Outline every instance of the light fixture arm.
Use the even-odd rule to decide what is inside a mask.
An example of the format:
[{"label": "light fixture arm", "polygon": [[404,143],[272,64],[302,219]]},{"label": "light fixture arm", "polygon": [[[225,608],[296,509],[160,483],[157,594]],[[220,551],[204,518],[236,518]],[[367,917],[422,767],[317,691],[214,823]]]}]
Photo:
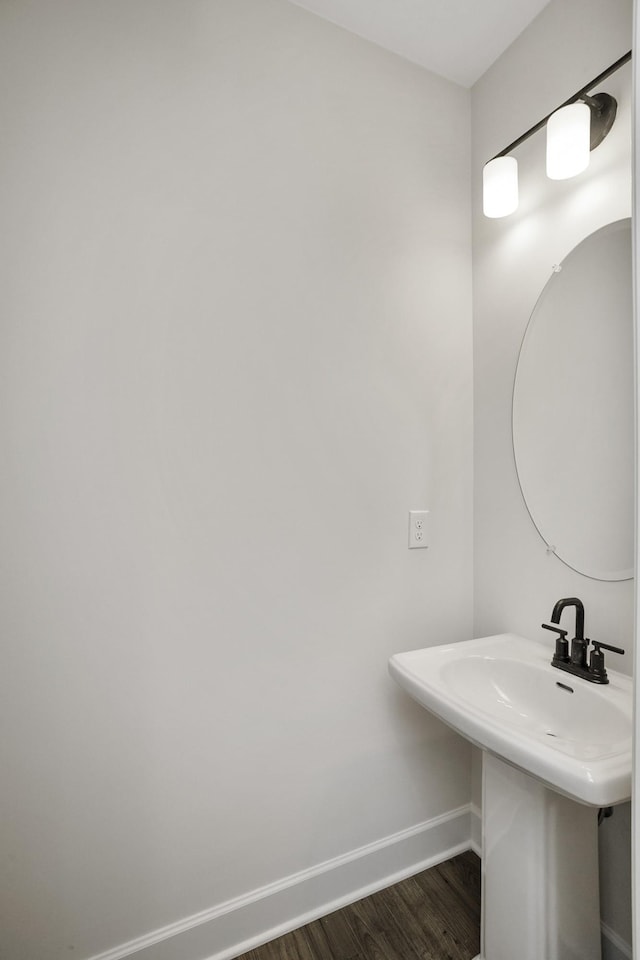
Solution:
[{"label": "light fixture arm", "polygon": [[[631,59],[633,51],[629,51],[616,61],[577,92],[505,148],[495,155],[492,159],[505,156],[545,126],[550,117],[558,110],[573,103],[580,101],[586,102],[590,107],[592,113],[591,142],[592,151],[604,139],[614,122],[617,108],[617,104],[614,98],[604,93],[588,96],[589,91],[595,86],[611,75]],[[597,141],[594,143],[594,133]]]}]

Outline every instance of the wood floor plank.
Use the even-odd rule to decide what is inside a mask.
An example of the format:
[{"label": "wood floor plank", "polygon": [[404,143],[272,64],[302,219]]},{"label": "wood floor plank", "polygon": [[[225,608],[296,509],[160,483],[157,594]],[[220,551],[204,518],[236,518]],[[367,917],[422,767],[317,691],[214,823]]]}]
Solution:
[{"label": "wood floor plank", "polygon": [[469,911],[464,901],[457,896],[453,896],[451,891],[441,877],[434,877],[431,881],[422,906],[420,918],[423,924],[431,928],[437,928],[443,931],[447,931],[447,939],[451,936],[460,943],[476,942],[480,917],[479,910]]},{"label": "wood floor plank", "polygon": [[404,883],[400,888],[389,891],[388,906],[392,916],[389,922],[399,925],[404,933],[410,948],[422,960],[445,960],[445,957],[453,956],[446,925],[442,924],[442,918],[432,913],[428,915],[428,922],[424,923],[424,904],[414,904]]},{"label": "wood floor plank", "polygon": [[464,913],[460,917],[458,909],[446,907],[442,910],[439,903],[435,908],[423,898],[417,902],[409,882],[404,882],[388,889],[378,896],[374,907],[384,915],[387,930],[395,929],[399,932],[395,942],[399,944],[403,941],[406,945],[405,956],[415,956],[425,960],[467,960],[477,940],[474,924],[466,924]]},{"label": "wood floor plank", "polygon": [[334,960],[354,960],[359,956],[360,946],[348,922],[343,909],[319,919],[316,923],[321,925]]},{"label": "wood floor plank", "polygon": [[[314,940],[309,933],[309,925],[294,931],[289,935],[292,939],[293,951],[289,950],[285,951],[281,960],[291,960],[292,956],[298,960],[317,960],[318,954]],[[326,941],[320,943],[321,950],[326,948]],[[323,956],[327,957],[326,952]]]},{"label": "wood floor plank", "polygon": [[345,907],[345,915],[350,926],[360,945],[361,953],[369,960],[405,960],[406,954],[404,949],[397,950],[397,944],[393,942],[393,935],[389,937],[389,932],[379,915],[370,905],[367,898]]},{"label": "wood floor plank", "polygon": [[479,949],[479,917],[472,916],[459,902],[448,901],[425,894],[418,882],[413,885],[422,894],[417,898],[412,889],[412,883],[406,882],[390,889],[389,896],[396,903],[396,915],[415,944],[424,943],[425,956],[439,960],[450,957],[454,960],[463,960],[476,955]]},{"label": "wood floor plank", "polygon": [[417,875],[416,879],[427,892],[434,881],[442,881],[447,884],[452,896],[465,902],[471,910],[479,908],[481,879],[479,858],[469,850],[468,852],[441,864],[432,871],[426,871]]},{"label": "wood floor plank", "polygon": [[439,958],[439,939],[430,926],[425,929],[416,921],[414,911],[406,907],[398,893],[388,893],[387,897],[383,898],[378,895],[377,899],[370,904],[370,908],[376,912],[399,957],[414,960],[433,960],[434,956]]},{"label": "wood floor plank", "polygon": [[448,916],[455,913],[466,918],[468,923],[472,925],[479,923],[480,915],[480,890],[479,879],[466,884],[461,882],[461,875],[455,878],[445,864],[433,870],[417,875],[415,879],[424,892],[425,902],[429,904],[431,909],[441,916]]}]

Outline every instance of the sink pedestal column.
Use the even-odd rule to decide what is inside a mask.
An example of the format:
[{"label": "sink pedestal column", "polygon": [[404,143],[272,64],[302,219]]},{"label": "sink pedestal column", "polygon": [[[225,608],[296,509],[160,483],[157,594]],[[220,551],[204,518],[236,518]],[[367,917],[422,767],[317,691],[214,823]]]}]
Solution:
[{"label": "sink pedestal column", "polygon": [[485,752],[483,759],[482,861],[482,916],[481,953],[476,960],[601,960],[597,833],[597,808],[585,806],[557,794],[533,778]]}]

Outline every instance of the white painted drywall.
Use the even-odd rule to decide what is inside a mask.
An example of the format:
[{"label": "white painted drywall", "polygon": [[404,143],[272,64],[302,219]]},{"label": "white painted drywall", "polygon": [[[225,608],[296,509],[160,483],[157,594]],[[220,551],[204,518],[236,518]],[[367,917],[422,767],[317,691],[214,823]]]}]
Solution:
[{"label": "white painted drywall", "polygon": [[[544,135],[539,133],[516,151],[520,169],[520,208],[513,217],[495,221],[486,220],[481,213],[481,172],[483,163],[632,48],[632,0],[552,0],[542,13],[473,88],[474,272],[475,564],[475,633],[479,635],[512,629],[553,645],[539,625],[550,616],[554,602],[562,596],[578,596],[585,602],[587,635],[627,648],[629,654],[615,666],[631,671],[633,635],[633,582],[605,583],[584,578],[547,553],[527,513],[517,483],[511,443],[511,393],[519,346],[530,313],[555,263],[560,262],[579,241],[598,227],[631,214],[631,65],[627,65],[600,86],[618,98],[620,114],[608,139],[592,154],[590,169],[577,180],[551,183],[544,174]],[[603,869],[602,908],[604,921],[622,938],[630,940],[628,810],[601,829]],[[558,450],[557,457],[571,456],[570,437],[565,450]]]},{"label": "white painted drywall", "polygon": [[[634,689],[635,711],[633,774],[631,813],[632,819],[632,902],[635,906],[632,910],[632,937],[637,957],[640,941],[640,911],[639,904],[640,878],[640,832],[638,828],[640,813],[640,684],[637,671],[634,671]],[[637,332],[640,328],[640,277],[638,273],[637,263],[640,238],[640,192],[636,186],[640,181],[640,75],[637,57],[632,72],[633,88],[633,174],[635,186],[633,196],[633,246],[636,263],[634,278],[634,317]],[[640,423],[640,377],[636,376],[636,477],[639,477]],[[640,29],[640,13],[637,0],[633,1],[634,12],[633,33],[635,50],[639,49]],[[640,552],[640,510],[637,508],[635,522],[635,562],[637,571]],[[640,621],[640,593],[636,579],[635,600],[635,642],[638,647],[638,625]],[[640,337],[636,336],[635,345],[635,369],[640,371]]]},{"label": "white painted drywall", "polygon": [[[281,0],[11,0],[0,5],[1,168],[0,519],[2,645],[2,952],[14,960],[88,956],[455,808],[469,800],[468,747],[395,689],[385,670],[391,652],[471,636],[472,548],[469,94]],[[407,510],[432,510],[430,550],[407,551]]]}]

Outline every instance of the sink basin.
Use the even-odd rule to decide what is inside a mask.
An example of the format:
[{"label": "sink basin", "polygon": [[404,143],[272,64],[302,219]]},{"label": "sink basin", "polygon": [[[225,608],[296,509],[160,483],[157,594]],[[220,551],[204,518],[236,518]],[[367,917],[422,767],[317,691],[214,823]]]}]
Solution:
[{"label": "sink basin", "polygon": [[479,747],[542,781],[554,790],[581,803],[601,808],[629,800],[631,793],[632,689],[631,678],[609,669],[609,685],[598,685],[550,667],[550,647],[512,634],[505,634],[397,654],[390,659],[389,670],[396,681],[422,705]]}]

